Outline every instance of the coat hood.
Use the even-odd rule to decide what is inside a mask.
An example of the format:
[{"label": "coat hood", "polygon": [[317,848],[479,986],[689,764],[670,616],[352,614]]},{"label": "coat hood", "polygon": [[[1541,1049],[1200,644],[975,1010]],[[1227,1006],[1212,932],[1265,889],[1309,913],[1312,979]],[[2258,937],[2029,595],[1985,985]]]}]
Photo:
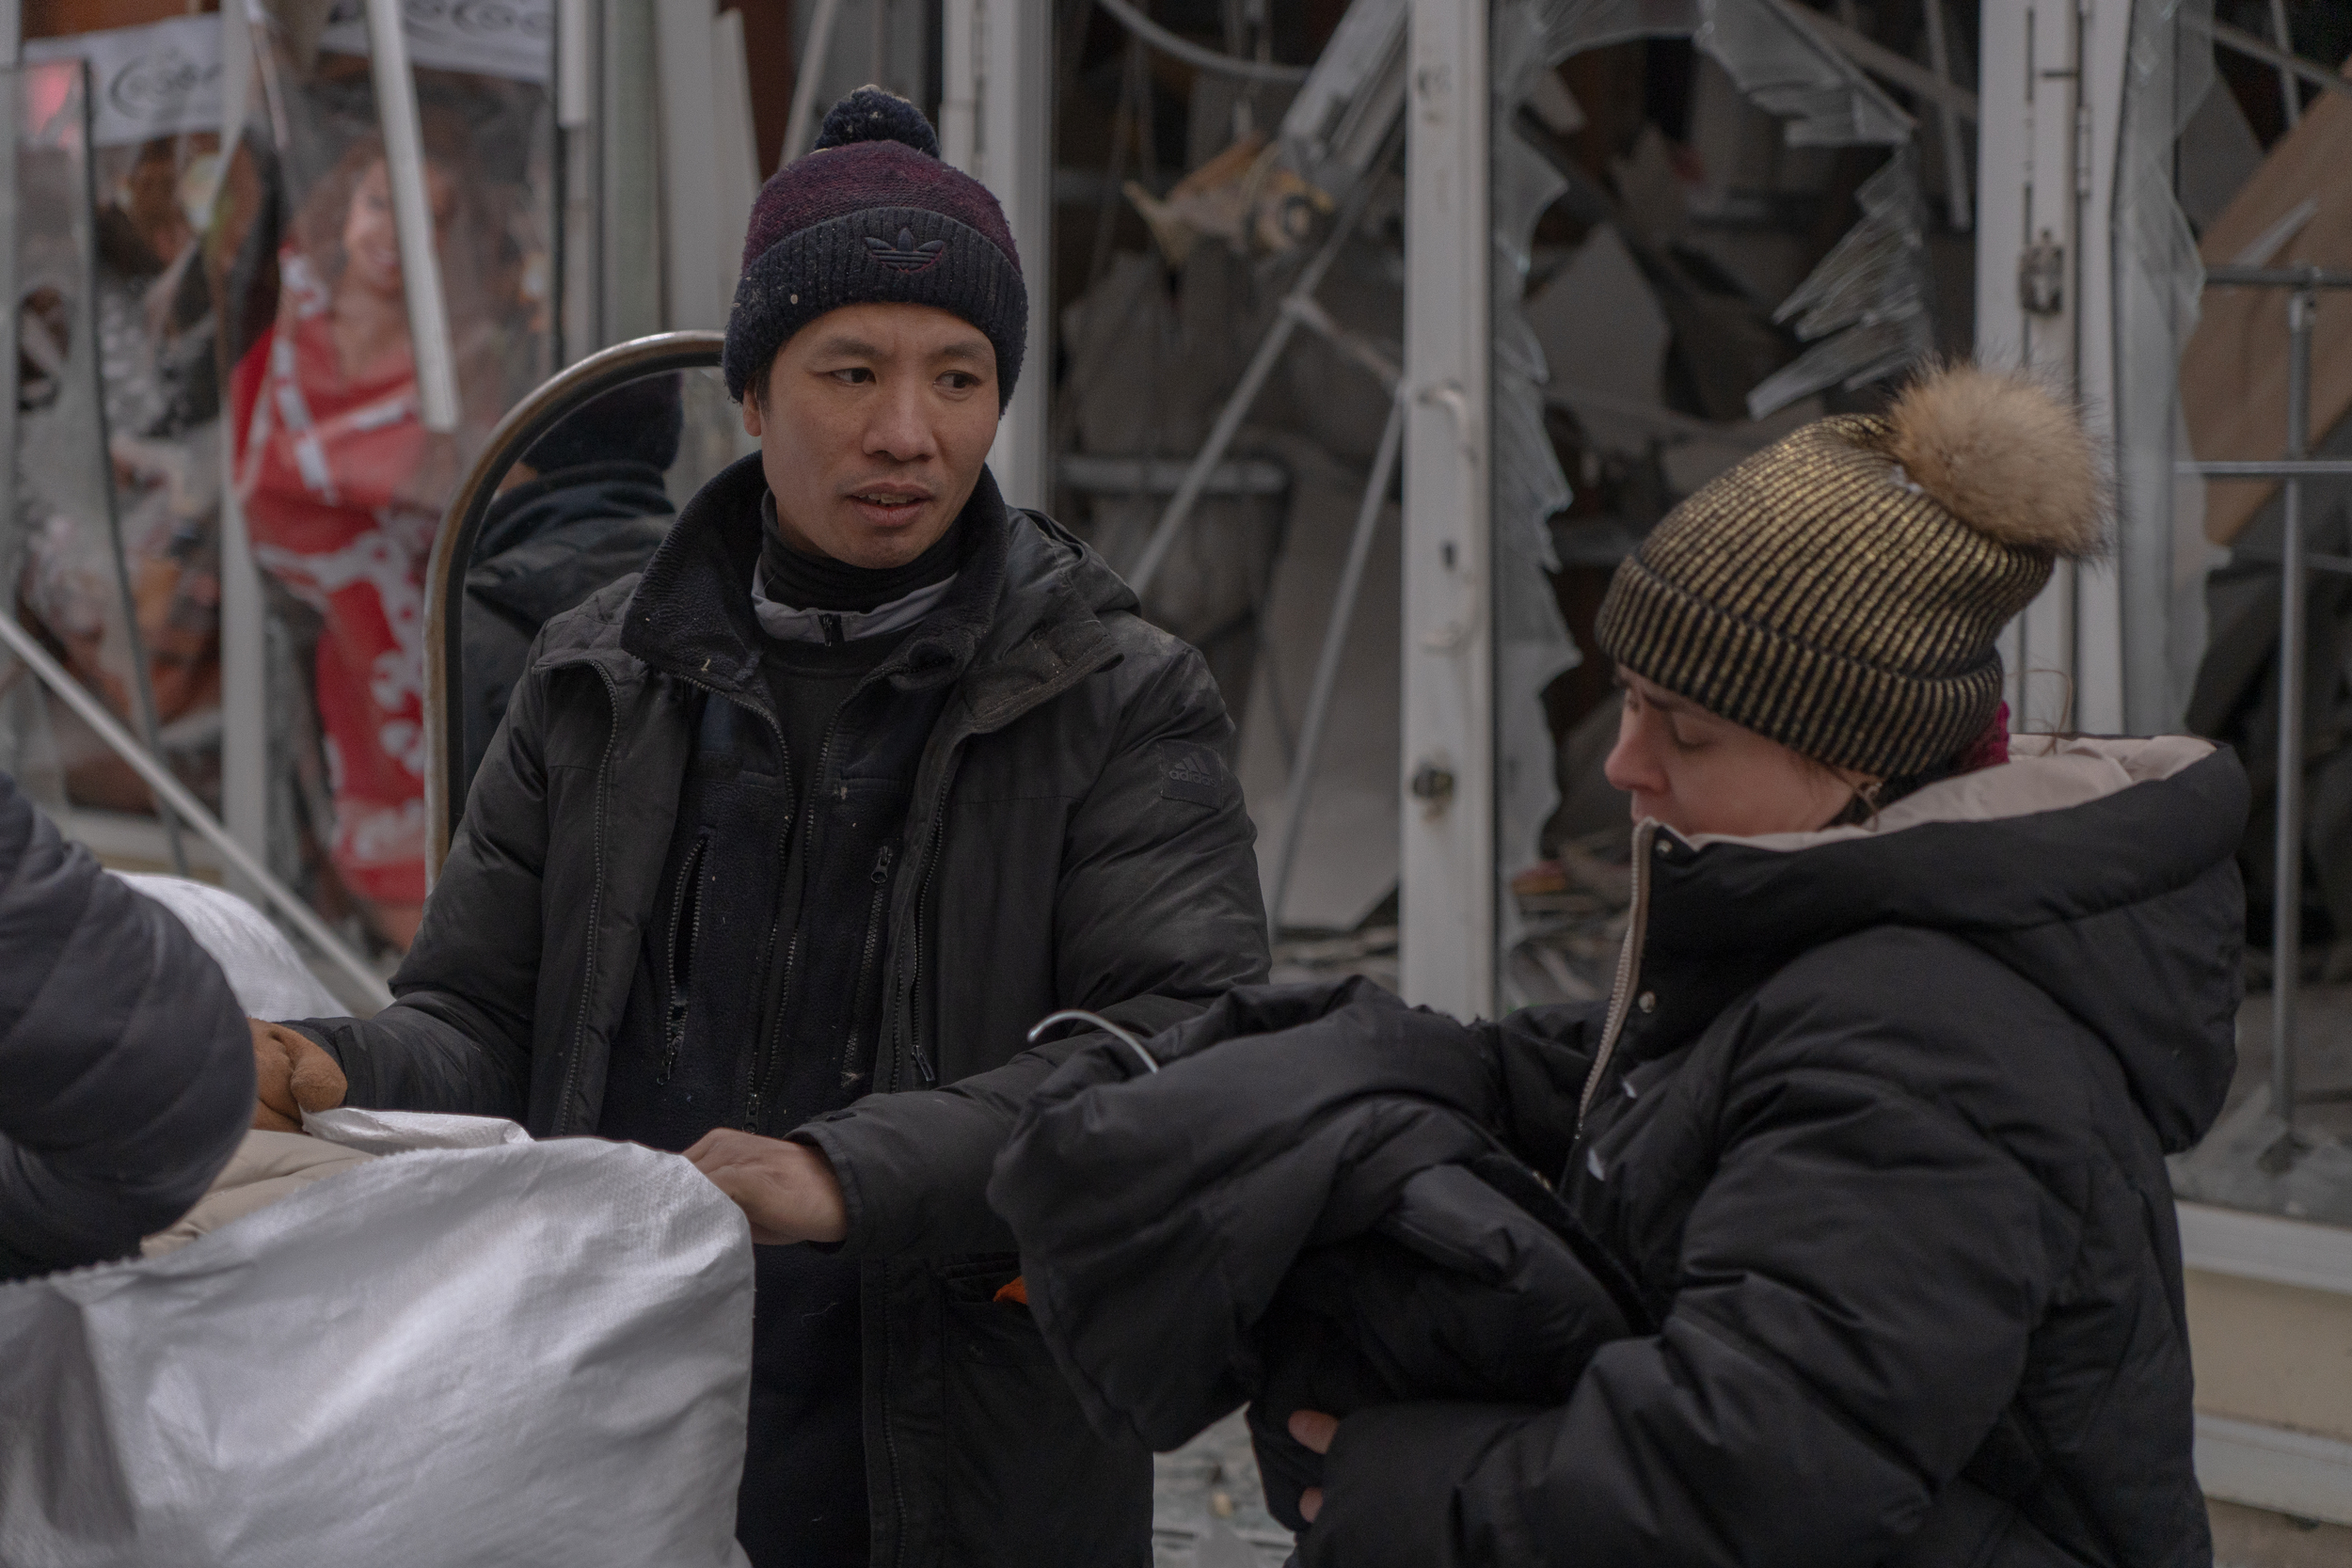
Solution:
[{"label": "coat hood", "polygon": [[486,516],[465,580],[468,594],[536,626],[581,600],[589,591],[637,570],[668,531],[673,512],[660,470],[639,461],[582,466],[545,475],[500,497]]},{"label": "coat hood", "polygon": [[2233,856],[2249,804],[2245,774],[2233,753],[2195,737],[2116,738],[2015,736],[2008,764],[1946,780],[1897,801],[1869,825],[1761,837],[1680,836],[1651,823],[1645,944],[1653,956],[1705,961],[1736,973],[1768,953],[1780,960],[1865,928],[1888,925],[1944,931],[1979,947],[2030,981],[2106,1042],[2123,1067],[2137,1101],[2169,1151],[2193,1142],[2217,1115],[2234,1066],[2235,1012],[2242,994],[2243,893]]}]

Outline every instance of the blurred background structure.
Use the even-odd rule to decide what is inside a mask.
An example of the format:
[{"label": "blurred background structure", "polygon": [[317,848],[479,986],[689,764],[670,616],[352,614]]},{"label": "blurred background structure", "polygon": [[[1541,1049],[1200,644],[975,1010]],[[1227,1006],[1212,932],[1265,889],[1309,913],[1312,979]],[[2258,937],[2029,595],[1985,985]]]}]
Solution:
[{"label": "blurred background structure", "polygon": [[[1913,366],[1938,353],[2028,366],[2074,394],[2113,454],[2119,524],[2111,562],[2061,572],[2005,642],[2017,728],[2200,732],[2239,747],[2263,801],[2243,850],[2251,939],[2241,1080],[2219,1131],[2176,1164],[2200,1354],[2201,1466],[2217,1497],[2352,1526],[2352,7],[2324,0],[0,0],[0,267],[14,396],[0,401],[0,763],[113,864],[188,870],[267,902],[348,1006],[374,1006],[427,895],[428,618],[540,611],[638,560],[697,484],[748,448],[715,375],[689,369],[654,399],[677,437],[633,444],[559,562],[520,525],[554,452],[604,445],[544,445],[461,574],[465,603],[434,612],[425,565],[458,484],[517,401],[567,365],[649,333],[724,325],[750,199],[844,90],[871,80],[915,100],[1005,204],[1033,290],[1029,364],[993,457],[1009,499],[1053,512],[1130,578],[1153,619],[1203,649],[1233,715],[1283,975],[1360,971],[1460,1015],[1605,995],[1625,918],[1625,804],[1600,774],[1617,708],[1591,628],[1612,570],[1682,496],[1803,420],[1878,406]],[[1233,1453],[1211,1446],[1168,1472],[1168,1560],[1279,1560]]]}]

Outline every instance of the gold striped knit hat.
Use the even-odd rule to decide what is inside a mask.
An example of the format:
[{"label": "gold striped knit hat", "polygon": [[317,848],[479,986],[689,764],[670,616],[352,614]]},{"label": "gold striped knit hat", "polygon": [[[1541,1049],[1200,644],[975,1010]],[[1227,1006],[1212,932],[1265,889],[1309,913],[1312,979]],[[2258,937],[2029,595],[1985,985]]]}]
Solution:
[{"label": "gold striped knit hat", "polygon": [[1913,775],[1947,761],[1984,732],[2001,703],[2003,674],[1994,637],[2047,583],[2057,558],[2093,558],[2105,540],[2106,490],[2090,443],[2076,415],[2033,381],[1962,364],[1928,372],[1883,415],[1832,417],[1807,425],[1720,475],[1675,509],[1616,572],[1598,616],[1597,641],[1607,657],[1665,689],[1820,762],[1884,779]]}]

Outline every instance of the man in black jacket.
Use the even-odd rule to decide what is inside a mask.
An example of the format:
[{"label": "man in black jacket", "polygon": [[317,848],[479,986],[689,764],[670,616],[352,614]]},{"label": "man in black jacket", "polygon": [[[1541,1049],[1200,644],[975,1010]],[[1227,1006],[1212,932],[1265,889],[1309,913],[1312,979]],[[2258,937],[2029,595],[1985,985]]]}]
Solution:
[{"label": "man in black jacket", "polygon": [[575,411],[524,452],[484,520],[467,570],[464,629],[464,717],[468,779],[478,771],[541,627],[555,615],[578,606],[598,589],[642,569],[664,537],[674,513],[663,473],[675,461],[682,429],[682,403],[676,375],[665,374],[620,386]]},{"label": "man in black jacket", "polygon": [[691,499],[646,570],[549,623],[512,699],[386,1013],[303,1026],[341,1062],[353,1103],[519,1116],[538,1136],[594,1132],[686,1151],[745,1208],[762,1243],[759,1262],[750,1445],[737,1526],[755,1564],[1144,1564],[1150,1560],[1150,1455],[1094,1436],[1010,1286],[1020,1260],[983,1188],[1020,1105],[1072,1045],[1025,1048],[1026,1030],[1056,1008],[1084,1007],[1147,1033],[1182,1020],[1267,964],[1250,829],[1223,753],[1232,728],[1200,655],[1138,619],[1134,594],[1050,518],[1005,507],[983,461],[1019,368],[1027,301],[1002,214],[981,186],[938,161],[930,127],[910,105],[869,88],[835,106],[816,152],[771,178],[754,212],[724,364],[762,452],[723,472]]},{"label": "man in black jacket", "polygon": [[103,870],[87,851],[64,840],[7,773],[0,773],[0,1280],[134,1255],[143,1236],[166,1227],[192,1207],[238,1146],[254,1096],[253,1062],[239,1008],[217,965],[175,916]]}]

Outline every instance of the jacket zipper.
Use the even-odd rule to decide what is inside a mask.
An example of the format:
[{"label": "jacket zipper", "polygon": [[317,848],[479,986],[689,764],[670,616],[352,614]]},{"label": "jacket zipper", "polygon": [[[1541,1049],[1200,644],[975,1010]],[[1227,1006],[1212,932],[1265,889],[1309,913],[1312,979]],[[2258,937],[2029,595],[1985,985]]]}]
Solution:
[{"label": "jacket zipper", "polygon": [[[915,901],[914,928],[910,935],[911,964],[906,1005],[900,1011],[898,1033],[927,1087],[935,1087],[939,1080],[922,1047],[914,1019],[914,1002],[920,987],[921,947],[929,894],[944,836],[946,785],[944,782],[932,809],[932,829],[925,855],[922,878]],[[892,1054],[890,1090],[898,1087],[898,1054]]]},{"label": "jacket zipper", "polygon": [[[792,763],[779,721],[726,692],[691,677],[673,673],[673,677],[712,698],[731,703],[761,719],[769,727],[777,746],[784,771],[783,776],[787,796],[791,795]],[[746,1130],[756,1130],[759,1106],[758,1078],[755,1066],[753,1090],[744,1123]],[[788,813],[777,847],[779,862],[788,858],[790,837],[798,816]],[[759,970],[764,973],[768,955],[764,948]],[[773,925],[771,921],[769,942],[772,942]],[[797,930],[793,953],[797,954]],[[787,966],[787,984],[790,978]]]},{"label": "jacket zipper", "polygon": [[[803,922],[795,918],[777,1002],[777,1010],[755,1067],[743,1128],[755,1133],[759,1129],[771,1080],[777,1070],[784,1020],[792,1000],[792,988],[803,942]],[[849,706],[846,699],[827,725],[810,781],[811,792],[821,788],[841,714]],[[813,797],[795,812],[786,830],[787,853],[791,835],[803,816],[807,818],[813,833],[816,817],[816,802]],[[779,751],[785,754],[785,781],[788,794],[792,788],[791,763],[778,724],[776,730]],[[804,842],[803,853],[805,861],[811,847]]]},{"label": "jacket zipper", "polygon": [[[931,830],[922,863],[921,881],[915,897],[914,927],[908,938],[912,962],[905,984],[906,1005],[894,1008],[893,1035],[912,1058],[926,1087],[937,1087],[939,1077],[923,1049],[914,1017],[915,997],[920,988],[922,938],[929,896],[945,832],[945,804],[955,776],[954,768],[943,767],[941,783],[931,807]],[[1110,665],[1106,661],[1083,669],[1067,665],[1065,677],[1036,696],[1035,701],[1016,713],[1000,717],[985,730],[976,730],[957,742],[999,729],[1020,716],[1059,696],[1082,680]],[[893,1051],[886,1091],[897,1091],[898,1076],[898,1053]]]},{"label": "jacket zipper", "polygon": [[1581,1093],[1577,1124],[1580,1132],[1613,1054],[1631,1005],[1631,988],[1638,974],[1645,931],[1650,863],[1661,825],[1647,818],[1635,828],[1632,856],[1632,895],[1627,933],[1620,954],[1601,1041]]},{"label": "jacket zipper", "polygon": [[868,921],[852,999],[852,1015],[850,1028],[837,1070],[847,1074],[859,1042],[871,1020],[866,1011],[866,1002],[880,952],[882,925],[886,909],[886,895],[894,847],[886,843],[881,847],[869,879],[874,888],[870,902]]},{"label": "jacket zipper", "polygon": [[617,686],[611,674],[600,666],[594,666],[607,691],[610,722],[607,740],[599,761],[594,818],[592,891],[587,922],[587,942],[579,1011],[561,1090],[550,1127],[550,1136],[564,1133],[584,1049],[590,1004],[593,993],[600,910],[605,876],[604,835],[611,764],[617,740],[620,719]]},{"label": "jacket zipper", "polygon": [[700,898],[700,867],[709,840],[707,833],[699,836],[682,871],[674,903],[669,958],[669,993],[665,1021],[665,1052],[655,1083],[667,1085],[681,1051],[689,1010],[687,989],[698,928]]}]

